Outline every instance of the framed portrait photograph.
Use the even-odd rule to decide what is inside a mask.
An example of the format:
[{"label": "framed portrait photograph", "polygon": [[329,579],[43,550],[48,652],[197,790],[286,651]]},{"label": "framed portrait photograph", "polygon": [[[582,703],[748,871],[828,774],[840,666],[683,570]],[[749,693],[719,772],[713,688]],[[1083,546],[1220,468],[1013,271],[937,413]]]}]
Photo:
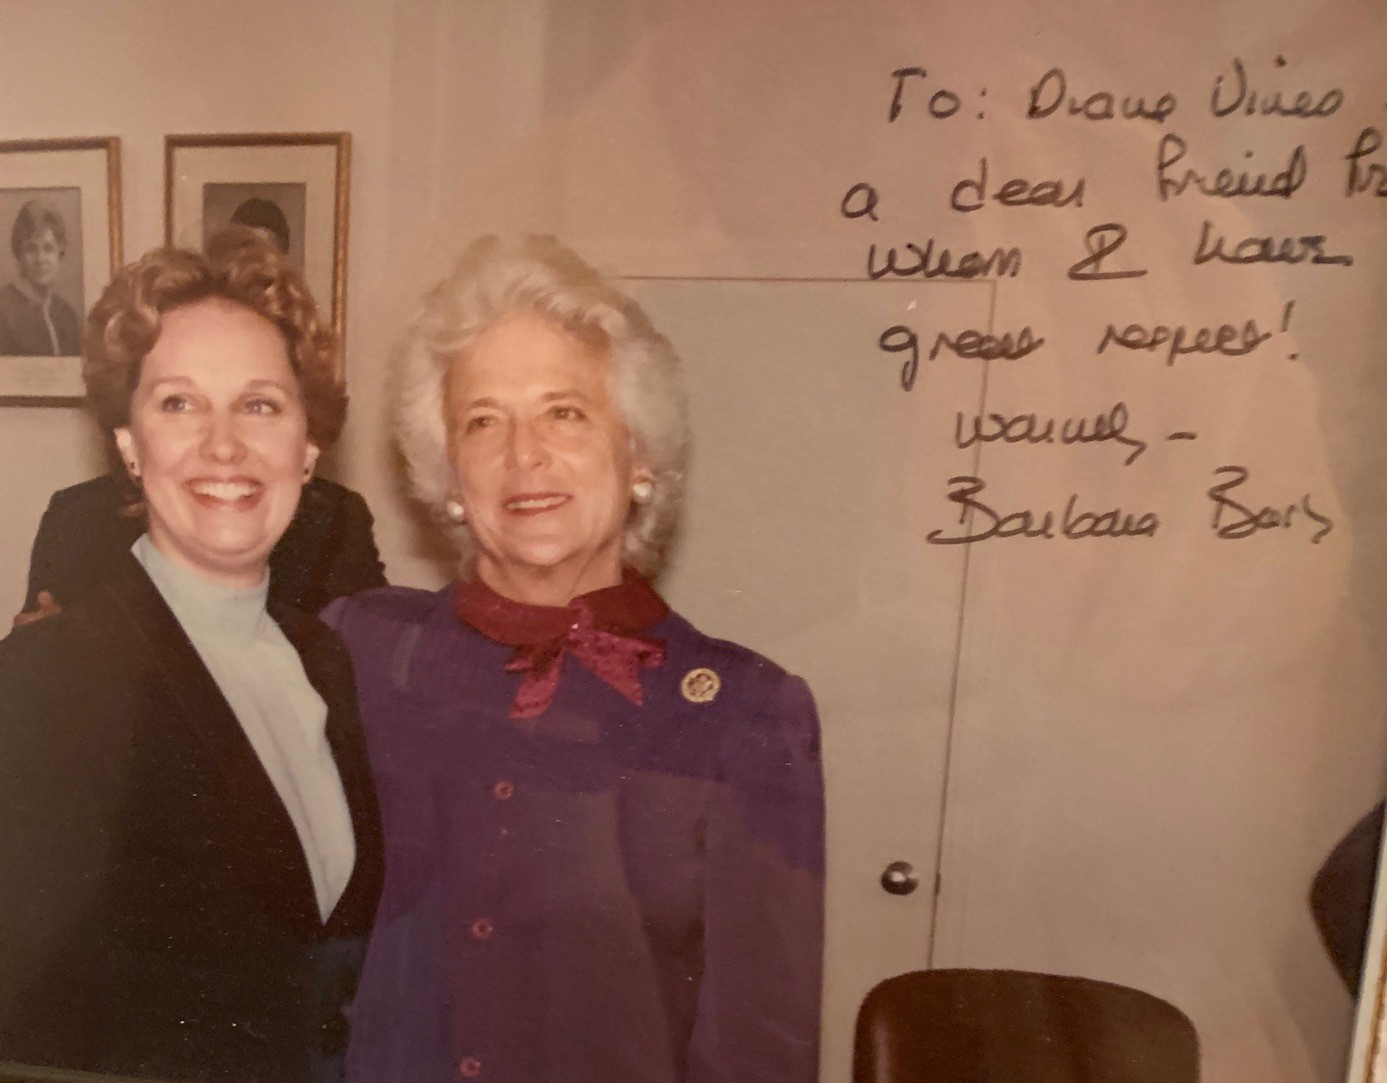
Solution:
[{"label": "framed portrait photograph", "polygon": [[82,327],[86,311],[121,264],[121,204],[119,139],[112,137],[0,141],[0,233],[8,240],[8,252],[0,260],[0,405],[76,405],[83,399],[80,356]]},{"label": "framed portrait photograph", "polygon": [[165,241],[176,246],[200,249],[219,230],[236,223],[258,230],[286,252],[301,272],[341,338],[345,330],[346,268],[349,199],[350,133],[343,132],[318,133],[210,134],[168,135],[165,140]]}]

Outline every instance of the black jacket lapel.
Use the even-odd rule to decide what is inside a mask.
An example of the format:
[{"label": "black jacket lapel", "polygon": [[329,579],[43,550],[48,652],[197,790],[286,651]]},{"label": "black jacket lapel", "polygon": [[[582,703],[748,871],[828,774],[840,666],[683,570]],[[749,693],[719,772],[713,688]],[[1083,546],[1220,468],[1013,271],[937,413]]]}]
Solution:
[{"label": "black jacket lapel", "polygon": [[138,680],[146,685],[152,701],[165,703],[171,716],[160,721],[196,738],[201,750],[215,766],[226,811],[217,821],[226,830],[222,840],[247,885],[247,898],[258,900],[279,920],[310,934],[321,926],[312,881],[293,822],[240,723],[186,633],[132,554],[113,561],[109,572],[79,607],[96,623],[105,625],[110,642],[122,644]]},{"label": "black jacket lapel", "polygon": [[355,836],[356,858],[352,875],[329,919],[326,932],[332,935],[364,934],[370,929],[383,882],[382,833],[379,808],[357,711],[355,681],[350,657],[341,641],[323,623],[301,612],[272,602],[268,609],[299,654],[309,680],[327,706],[326,736],[343,786]]}]

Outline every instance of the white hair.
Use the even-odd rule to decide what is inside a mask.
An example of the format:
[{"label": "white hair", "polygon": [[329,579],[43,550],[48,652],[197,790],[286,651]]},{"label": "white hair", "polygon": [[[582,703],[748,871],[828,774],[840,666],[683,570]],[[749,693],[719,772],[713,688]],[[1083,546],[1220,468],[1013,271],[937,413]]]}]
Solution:
[{"label": "white hair", "polygon": [[596,346],[609,360],[612,399],[630,434],[632,457],[649,471],[653,489],[649,501],[632,504],[624,532],[623,561],[649,578],[660,571],[682,507],[689,450],[689,430],[680,361],[669,342],[656,332],[644,312],[578,256],[549,236],[528,236],[509,244],[489,235],[469,244],[449,275],[426,293],[422,306],[396,350],[396,430],[413,494],[448,534],[458,553],[460,575],[471,576],[478,547],[468,526],[451,522],[444,507],[456,489],[445,417],[445,383],[452,364],[483,332],[510,316],[526,314],[542,317],[586,344]]}]

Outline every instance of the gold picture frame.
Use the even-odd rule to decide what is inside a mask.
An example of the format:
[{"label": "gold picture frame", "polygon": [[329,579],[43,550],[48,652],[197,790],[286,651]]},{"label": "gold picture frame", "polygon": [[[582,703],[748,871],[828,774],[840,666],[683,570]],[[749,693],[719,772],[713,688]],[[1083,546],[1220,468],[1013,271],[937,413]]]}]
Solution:
[{"label": "gold picture frame", "polygon": [[298,266],[320,306],[330,309],[331,323],[341,342],[345,335],[351,141],[350,132],[179,134],[165,136],[165,243],[200,250],[211,233],[233,221],[260,229],[278,243]]},{"label": "gold picture frame", "polygon": [[0,259],[0,406],[74,406],[84,401],[80,352],[81,330],[86,312],[122,263],[121,153],[117,136],[0,140],[0,234],[5,235],[12,259]]}]

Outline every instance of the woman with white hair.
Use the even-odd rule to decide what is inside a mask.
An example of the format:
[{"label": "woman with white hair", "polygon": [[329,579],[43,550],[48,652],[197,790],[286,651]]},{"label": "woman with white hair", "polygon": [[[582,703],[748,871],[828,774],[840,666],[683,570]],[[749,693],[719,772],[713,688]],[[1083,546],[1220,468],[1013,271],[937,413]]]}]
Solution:
[{"label": "woman with white hair", "polygon": [[748,649],[701,635],[651,588],[679,516],[689,444],[678,359],[638,307],[553,239],[479,240],[426,299],[399,352],[399,436],[416,493],[448,533],[459,554],[458,581],[436,594],[390,587],[337,602],[324,613],[353,653],[362,716],[381,799],[388,865],[382,910],[353,1008],[348,1077],[372,1083],[488,1078],[537,1083],[811,1082],[817,1075],[822,934],[823,796],[816,711],[806,684]]}]

